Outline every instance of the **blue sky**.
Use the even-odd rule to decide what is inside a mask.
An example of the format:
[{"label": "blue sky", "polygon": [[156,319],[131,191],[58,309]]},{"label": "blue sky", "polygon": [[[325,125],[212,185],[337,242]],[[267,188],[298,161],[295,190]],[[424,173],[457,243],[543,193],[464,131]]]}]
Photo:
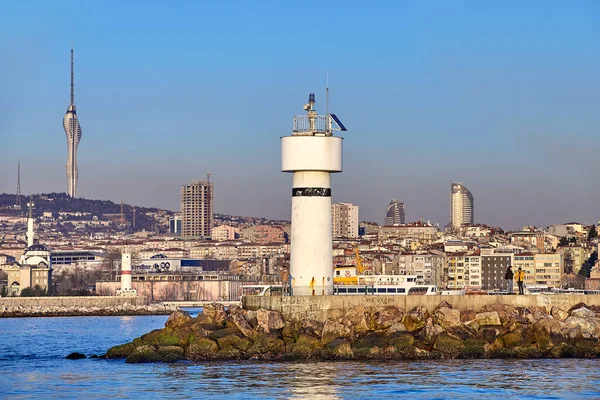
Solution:
[{"label": "blue sky", "polygon": [[405,201],[408,221],[422,218],[445,225],[449,219],[450,180],[463,181],[475,196],[475,221],[515,229],[524,224],[544,225],[575,220],[590,223],[600,220],[600,72],[600,3],[594,1],[412,2],[379,2],[185,1],[175,2],[123,1],[0,2],[0,161],[0,192],[15,192],[17,159],[22,161],[22,192],[66,191],[66,141],[61,122],[69,101],[69,47],[73,39],[76,51],[76,103],[84,135],[79,147],[79,191],[83,196],[179,210],[179,185],[212,173],[217,212],[289,219],[291,176],[280,172],[280,136],[290,134],[293,114],[301,114],[309,92],[317,94],[317,109],[324,111],[325,75],[329,70],[332,109],[349,128],[345,135],[344,173],[333,176],[333,200],[359,204],[361,219],[381,222],[391,196]]}]

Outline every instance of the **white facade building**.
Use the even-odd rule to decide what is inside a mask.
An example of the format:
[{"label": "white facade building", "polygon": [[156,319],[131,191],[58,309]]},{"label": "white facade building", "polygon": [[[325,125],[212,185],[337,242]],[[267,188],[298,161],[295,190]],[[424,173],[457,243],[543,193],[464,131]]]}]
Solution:
[{"label": "white facade building", "polygon": [[450,222],[453,228],[459,228],[464,225],[474,225],[474,199],[470,191],[461,183],[455,182],[451,184],[451,196],[450,200],[451,204],[451,218]]},{"label": "white facade building", "polygon": [[360,235],[358,234],[359,222],[359,207],[351,204],[352,203],[338,203],[332,205],[331,209],[332,219],[332,234],[334,238],[340,237],[351,238],[356,238]]}]

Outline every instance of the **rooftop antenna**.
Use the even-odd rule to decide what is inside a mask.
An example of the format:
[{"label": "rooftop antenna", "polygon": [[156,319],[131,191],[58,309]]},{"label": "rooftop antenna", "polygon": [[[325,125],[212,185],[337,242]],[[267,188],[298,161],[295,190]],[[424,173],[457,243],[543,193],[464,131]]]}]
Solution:
[{"label": "rooftop antenna", "polygon": [[210,182],[210,178],[211,174],[209,171],[207,174],[207,182]]},{"label": "rooftop antenna", "polygon": [[74,102],[74,43],[75,42],[71,41],[71,103],[73,106]]},{"label": "rooftop antenna", "polygon": [[332,134],[331,123],[329,112],[329,98],[328,77],[328,69],[326,72],[326,125],[326,133],[327,133],[331,135]]},{"label": "rooftop antenna", "polygon": [[16,208],[20,210],[22,209],[21,196],[20,176],[20,159],[18,162],[18,171],[17,182],[16,201]]}]

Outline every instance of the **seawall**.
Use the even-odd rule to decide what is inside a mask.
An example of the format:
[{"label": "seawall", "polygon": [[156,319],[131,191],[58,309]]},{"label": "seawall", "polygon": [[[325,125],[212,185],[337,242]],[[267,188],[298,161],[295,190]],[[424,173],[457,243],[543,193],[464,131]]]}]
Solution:
[{"label": "seawall", "polygon": [[60,297],[0,298],[0,318],[19,317],[78,316],[110,316],[133,315],[164,315],[172,313],[178,309],[176,305],[156,304],[148,304],[147,297],[107,297],[88,296],[84,297]]},{"label": "seawall", "polygon": [[0,298],[0,307],[82,307],[89,308],[93,307],[104,308],[121,306],[127,304],[134,306],[148,305],[148,298],[139,296],[137,297],[97,296],[49,296],[47,297],[8,297]]},{"label": "seawall", "polygon": [[458,296],[454,295],[446,296],[441,295],[429,296],[367,296],[345,295],[323,296],[243,296],[242,301],[242,308],[249,310],[265,309],[279,312],[288,321],[300,321],[304,319],[312,319],[323,322],[329,319],[337,320],[343,316],[351,309],[358,306],[370,306],[374,307],[393,306],[406,310],[410,310],[419,305],[423,306],[431,313],[442,302],[446,302],[457,310],[479,310],[488,305],[495,304],[503,304],[515,307],[544,307],[548,313],[553,306],[564,310],[568,310],[578,303],[582,302],[588,305],[600,305],[600,295],[556,294],[558,295],[464,295]]}]

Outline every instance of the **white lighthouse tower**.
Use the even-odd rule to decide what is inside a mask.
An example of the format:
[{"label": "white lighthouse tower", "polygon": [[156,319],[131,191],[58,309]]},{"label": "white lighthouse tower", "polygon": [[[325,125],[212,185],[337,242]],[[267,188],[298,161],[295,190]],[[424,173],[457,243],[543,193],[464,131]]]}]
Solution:
[{"label": "white lighthouse tower", "polygon": [[132,288],[132,270],[131,253],[125,252],[122,253],[121,268],[121,288],[117,292],[118,295],[125,296],[137,296],[137,291]]},{"label": "white lighthouse tower", "polygon": [[308,103],[304,107],[308,114],[294,117],[294,128],[291,136],[281,137],[282,153],[282,171],[293,173],[291,225],[291,251],[290,270],[292,295],[327,295],[333,293],[332,222],[331,217],[331,193],[330,174],[342,171],[342,138],[333,136],[332,124],[336,124],[334,130],[346,131],[345,127],[334,114],[318,115],[314,108],[315,100],[314,94],[310,94]]}]

